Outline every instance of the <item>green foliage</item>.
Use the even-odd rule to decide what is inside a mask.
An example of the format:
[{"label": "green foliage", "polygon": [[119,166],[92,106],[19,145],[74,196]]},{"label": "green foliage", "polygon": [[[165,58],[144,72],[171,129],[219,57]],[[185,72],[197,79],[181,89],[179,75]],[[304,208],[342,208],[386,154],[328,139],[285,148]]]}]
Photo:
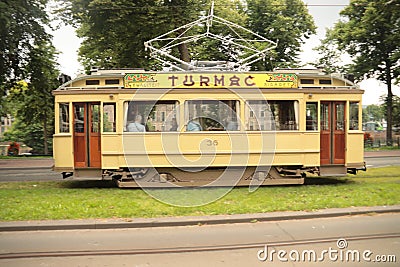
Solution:
[{"label": "green foliage", "polygon": [[382,120],[384,117],[384,107],[377,105],[375,105],[371,104],[373,105],[368,105],[367,107],[363,109],[363,122],[374,121],[382,121]]},{"label": "green foliage", "polygon": [[51,151],[52,145],[52,138],[49,138],[53,132],[54,124],[48,122],[46,132],[47,130],[48,136],[46,143],[47,149],[47,153],[46,153],[45,148],[45,142],[43,132],[43,126],[41,122],[37,122],[25,123],[18,119],[16,119],[11,129],[4,134],[4,141],[16,141],[21,142],[32,148],[34,153],[43,154],[49,154],[48,151]]},{"label": "green foliage", "polygon": [[316,62],[310,64],[314,66],[314,67],[321,68],[327,73],[345,73],[349,70],[342,64],[341,56],[342,56],[341,50],[339,49],[339,45],[337,41],[333,36],[334,33],[332,29],[327,29],[326,38],[322,40],[320,45],[313,49],[318,52],[320,56]]},{"label": "green foliage", "polygon": [[334,28],[328,34],[324,42],[335,44],[339,50],[347,52],[353,59],[353,63],[348,68],[350,72],[355,74],[356,79],[361,80],[365,78],[373,77],[384,82],[387,86],[386,112],[387,128],[387,140],[388,144],[392,144],[392,121],[393,123],[392,83],[399,83],[400,71],[400,48],[399,44],[400,36],[400,2],[396,0],[389,1],[385,0],[351,0],[350,5],[345,8],[341,13],[344,18],[335,24]]},{"label": "green foliage", "polygon": [[64,5],[59,11],[65,16],[69,18],[70,23],[78,26],[78,36],[84,39],[79,51],[80,60],[87,70],[92,66],[98,66],[104,68],[150,68],[158,64],[149,58],[148,52],[145,51],[144,42],[175,28],[198,18],[200,8],[205,1],[185,0],[173,0],[169,1],[151,0],[140,0],[136,1],[122,0],[115,1],[107,0],[71,0],[67,1],[58,1]]},{"label": "green foliage", "polygon": [[[241,57],[240,51],[234,45],[227,43],[221,43],[221,41],[208,38],[205,38],[190,45],[191,57],[192,60],[228,61],[235,62]],[[230,21],[243,27],[246,27],[247,19],[247,15],[245,12],[245,8],[242,2],[237,0],[219,0],[214,8],[214,15]],[[211,33],[217,33],[221,36],[228,38],[234,37],[235,33],[230,29],[224,25],[213,23],[211,29]],[[199,27],[199,32],[203,33],[206,32],[206,25],[203,25],[203,27]],[[250,38],[240,31],[241,37]],[[202,7],[206,10],[204,7],[210,6],[210,0],[207,4]]]},{"label": "green foliage", "polygon": [[[79,51],[80,59],[87,70],[93,65],[105,68],[137,67],[151,69],[160,69],[160,65],[150,58],[144,47],[144,42],[198,19],[207,13],[211,4],[211,0],[154,0],[148,1],[141,0],[133,2],[126,0],[72,0],[64,1],[58,0],[63,5],[59,11],[69,22],[78,27],[78,35],[84,39]],[[250,29],[274,41],[278,41],[278,47],[265,64],[259,64],[253,68],[260,70],[296,65],[301,45],[305,39],[315,32],[315,25],[304,4],[301,0],[250,0],[246,1],[236,0],[220,0],[215,2],[214,14],[218,16]],[[227,44],[222,44],[218,41],[202,39],[193,43],[179,45],[175,50],[167,52],[184,61],[195,60],[221,60],[236,61],[242,55]],[[219,25],[214,24],[215,31],[226,37],[232,35],[229,29],[224,29]],[[206,25],[199,25],[191,34],[198,32],[204,32]],[[183,29],[176,34],[186,34]]]},{"label": "green foliage", "polygon": [[30,53],[37,43],[45,41],[50,42],[52,37],[44,30],[44,25],[48,25],[49,22],[45,7],[47,0],[37,0],[33,1],[25,0],[16,0],[10,1],[0,0],[0,64],[0,114],[4,114],[6,111],[2,109],[2,102],[7,91],[11,87],[18,81],[27,78],[26,67],[32,59]]},{"label": "green foliage", "polygon": [[387,83],[391,83],[393,78],[400,75],[400,66],[397,64],[400,59],[400,49],[398,43],[400,36],[400,23],[398,19],[400,15],[400,5],[399,1],[374,0],[352,0],[349,6],[344,9],[341,13],[342,16],[346,17],[348,21],[339,21],[335,26],[335,37],[339,44],[339,48],[344,50],[354,57],[355,62],[352,68],[357,77],[362,77],[364,74],[367,77],[375,77],[380,80]]},{"label": "green foliage", "polygon": [[51,43],[51,36],[46,33],[45,27],[49,27],[49,20],[45,8],[49,0],[18,0],[14,1],[0,1],[1,11],[0,20],[5,26],[0,29],[0,86],[1,92],[0,113],[11,113],[15,119],[15,125],[6,138],[26,141],[28,145],[43,153],[48,153],[48,146],[52,144],[50,138],[53,131],[48,129],[53,125],[53,103],[52,90],[58,86],[56,64],[55,60],[56,52]]},{"label": "green foliage", "polygon": [[277,67],[296,67],[298,64],[298,56],[301,51],[301,46],[305,40],[315,33],[316,28],[312,17],[309,13],[304,3],[300,0],[248,0],[248,25],[250,29],[267,38],[278,43],[275,53],[271,55],[270,59],[267,58],[265,62],[258,63],[254,68],[260,70],[271,70]]},{"label": "green foliage", "polygon": [[[400,97],[398,96],[393,96],[392,101],[392,109],[393,123],[393,127],[395,127],[399,128],[400,126]],[[384,114],[387,118],[388,103],[388,99],[389,100],[387,96],[384,97],[384,102],[382,106]]]},{"label": "green foliage", "polygon": [[[351,72],[355,74],[357,79],[362,79],[365,77],[374,77],[386,83],[392,83],[400,74],[400,68],[399,64],[400,56],[400,49],[398,43],[400,39],[400,23],[398,19],[400,15],[400,1],[372,0],[351,0],[350,5],[340,12],[343,19],[337,22],[333,29],[328,30],[326,36],[318,50],[327,58],[336,50],[347,52],[354,59],[354,63],[350,67]],[[324,44],[333,45],[330,49],[324,50]],[[338,59],[335,56],[333,60]]]}]

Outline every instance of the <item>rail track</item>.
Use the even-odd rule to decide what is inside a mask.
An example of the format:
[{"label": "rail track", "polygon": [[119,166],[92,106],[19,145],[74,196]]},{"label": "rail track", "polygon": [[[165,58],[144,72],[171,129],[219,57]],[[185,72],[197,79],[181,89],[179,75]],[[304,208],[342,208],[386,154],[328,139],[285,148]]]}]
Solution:
[{"label": "rail track", "polygon": [[[259,242],[240,244],[229,244],[221,245],[203,246],[181,247],[150,248],[136,249],[119,249],[91,250],[87,250],[75,251],[71,250],[61,251],[50,251],[46,252],[40,251],[21,252],[11,253],[0,253],[0,260],[9,259],[37,258],[60,257],[71,257],[94,256],[107,256],[130,255],[146,255],[157,254],[184,253],[207,252],[234,250],[259,249],[265,246],[272,247],[292,246],[299,245],[309,245],[334,242],[335,243],[343,237],[331,237],[333,238],[313,239],[291,240],[270,243],[266,244],[266,242]],[[376,235],[365,235],[346,237],[346,241],[362,241],[380,239],[387,239],[400,238],[400,233],[388,233],[390,234]]]}]

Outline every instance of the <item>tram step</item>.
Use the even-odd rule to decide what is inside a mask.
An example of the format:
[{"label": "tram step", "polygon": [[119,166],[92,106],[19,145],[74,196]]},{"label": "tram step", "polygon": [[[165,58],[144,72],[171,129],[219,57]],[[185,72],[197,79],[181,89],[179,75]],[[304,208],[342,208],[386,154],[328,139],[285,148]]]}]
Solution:
[{"label": "tram step", "polygon": [[343,176],[347,175],[347,170],[346,166],[342,165],[329,165],[325,166],[320,166],[320,176]]}]

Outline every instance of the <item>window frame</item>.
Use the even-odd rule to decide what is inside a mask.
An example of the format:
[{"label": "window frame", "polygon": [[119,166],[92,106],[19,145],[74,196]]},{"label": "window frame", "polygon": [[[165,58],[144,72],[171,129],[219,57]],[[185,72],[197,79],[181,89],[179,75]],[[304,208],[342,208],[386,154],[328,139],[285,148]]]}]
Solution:
[{"label": "window frame", "polygon": [[[300,131],[300,105],[299,100],[269,100],[261,99],[259,100],[250,100],[246,101],[245,106],[245,119],[246,131]],[[293,118],[293,120],[287,119],[285,124],[281,123],[282,121],[279,116],[279,111],[286,110],[280,106],[286,102],[292,102],[293,110],[288,112],[287,117],[289,118]],[[261,112],[260,107],[256,107],[255,105],[259,106],[262,105],[267,105],[267,109],[262,111],[264,111],[264,117],[258,116]],[[283,127],[282,125],[287,125],[287,127]],[[260,123],[263,119],[264,123]],[[278,107],[278,111],[274,111],[277,109]],[[253,117],[250,115],[253,114]]]},{"label": "window frame", "polygon": [[[68,102],[59,102],[58,105],[59,116],[58,121],[58,133],[63,133],[61,134],[69,133],[71,132],[70,113],[70,103]],[[66,122],[65,120],[66,126],[66,130],[62,130],[63,128],[64,121],[63,118],[63,114],[67,115],[66,116]],[[66,107],[66,113],[63,113],[63,111],[62,106]]]},{"label": "window frame", "polygon": [[[305,128],[306,131],[319,131],[319,107],[318,109],[319,104],[318,102],[310,101],[311,102],[306,102],[306,107]],[[308,115],[308,110],[309,112],[308,106],[311,105],[315,105],[315,117],[312,116],[312,114]],[[311,127],[314,129],[309,129],[309,127],[308,122],[310,121],[308,117],[311,116]],[[312,123],[315,122],[315,125]],[[311,109],[310,112],[312,112]]]},{"label": "window frame", "polygon": [[[116,106],[117,106],[115,102],[103,102],[102,105],[102,132],[105,133],[116,133],[117,127],[116,128],[117,117]],[[113,116],[113,121],[109,122],[105,121],[107,120],[105,119],[110,117],[106,111],[105,108],[107,106],[113,106],[112,110]],[[109,128],[108,125],[106,128],[106,123],[111,123],[111,131],[105,130]]]},{"label": "window frame", "polygon": [[[123,104],[124,119],[123,124],[123,133],[154,133],[179,132],[180,128],[179,119],[179,100],[160,100],[156,101],[150,100],[132,100],[128,101],[124,101]],[[128,127],[129,123],[135,123],[133,117],[137,115],[141,115],[142,119],[140,124],[144,126],[144,131],[129,131]],[[167,112],[169,110],[156,110],[157,105],[174,105],[173,109]],[[165,120],[161,121],[162,117],[160,113],[165,112]],[[132,110],[136,105],[130,103],[140,103],[137,105],[136,112]],[[146,102],[149,107],[146,108]],[[141,111],[139,109],[145,109]],[[151,124],[155,122],[155,125]],[[148,108],[151,106],[151,109]]]},{"label": "window frame", "polygon": [[[240,102],[238,99],[190,99],[185,101],[184,106],[184,122],[185,120],[184,131],[187,132],[220,132],[229,131],[236,132],[241,131]],[[219,104],[221,101],[224,105],[228,109],[224,111],[231,114],[225,116],[218,111],[218,118],[211,118],[205,114],[210,109],[206,106],[202,106],[197,112],[201,115],[190,113],[193,108],[193,105]],[[218,127],[211,127],[212,125],[208,126],[207,124],[216,124],[213,126],[220,126]]]},{"label": "window frame", "polygon": [[[360,108],[360,101],[349,101],[349,130],[354,131],[358,131],[363,128],[360,127],[360,110],[363,110],[361,109]],[[357,112],[356,116],[353,117],[352,114],[352,107],[356,107],[357,108]],[[356,125],[357,126],[353,128],[352,125],[353,121],[355,121],[351,119],[354,118],[355,118],[356,123],[353,125]]]}]

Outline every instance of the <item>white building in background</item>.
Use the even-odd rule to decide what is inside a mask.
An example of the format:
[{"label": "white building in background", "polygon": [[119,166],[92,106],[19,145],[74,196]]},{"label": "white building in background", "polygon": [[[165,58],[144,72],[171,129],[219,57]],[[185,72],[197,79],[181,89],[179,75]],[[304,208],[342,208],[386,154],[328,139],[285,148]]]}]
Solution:
[{"label": "white building in background", "polygon": [[0,141],[3,137],[5,132],[10,129],[12,125],[13,119],[11,116],[12,115],[6,115],[8,116],[1,117],[0,126]]}]

